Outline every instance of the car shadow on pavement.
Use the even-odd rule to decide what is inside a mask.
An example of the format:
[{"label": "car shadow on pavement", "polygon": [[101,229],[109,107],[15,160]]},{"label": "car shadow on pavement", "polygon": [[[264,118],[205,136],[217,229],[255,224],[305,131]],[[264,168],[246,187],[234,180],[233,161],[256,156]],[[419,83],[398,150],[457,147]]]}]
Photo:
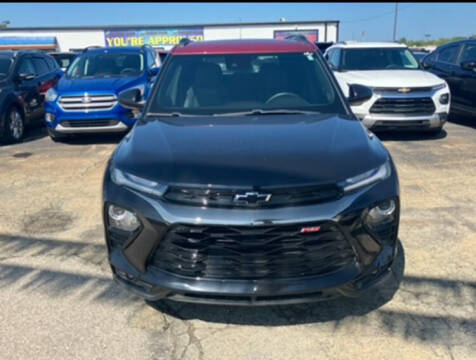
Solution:
[{"label": "car shadow on pavement", "polygon": [[197,319],[207,322],[262,326],[275,326],[305,324],[333,321],[338,321],[350,316],[361,316],[369,313],[379,308],[391,300],[398,289],[403,278],[405,263],[405,257],[403,247],[399,241],[399,251],[392,267],[392,276],[386,287],[371,292],[359,298],[350,298],[340,297],[335,299],[318,302],[292,305],[252,306],[239,306],[207,305],[188,303],[180,303],[168,300],[163,300],[155,302],[148,302],[149,305],[160,311],[184,320]]},{"label": "car shadow on pavement", "polygon": [[375,132],[375,135],[382,141],[418,141],[437,140],[442,139],[447,137],[447,133],[445,129],[442,129],[438,134],[434,134],[427,132],[399,132],[383,131]]},{"label": "car shadow on pavement", "polygon": [[107,133],[103,134],[77,134],[71,135],[71,137],[66,140],[62,141],[62,144],[75,146],[76,145],[83,145],[106,144],[118,144],[122,140],[126,133]]}]

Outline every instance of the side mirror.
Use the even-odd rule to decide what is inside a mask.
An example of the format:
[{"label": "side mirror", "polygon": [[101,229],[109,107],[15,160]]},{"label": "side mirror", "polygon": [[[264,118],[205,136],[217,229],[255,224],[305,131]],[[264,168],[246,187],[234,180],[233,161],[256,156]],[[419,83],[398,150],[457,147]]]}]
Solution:
[{"label": "side mirror", "polygon": [[155,67],[150,69],[149,69],[148,73],[149,77],[153,77],[157,75],[158,75],[158,74],[160,70],[160,68],[159,67]]},{"label": "side mirror", "polygon": [[335,71],[339,71],[339,68],[337,67],[332,63],[328,61],[328,64],[331,69],[331,70]]},{"label": "side mirror", "polygon": [[17,76],[20,81],[28,81],[33,80],[36,76],[35,74],[29,73],[21,73]]},{"label": "side mirror", "polygon": [[135,110],[141,111],[143,110],[145,106],[145,102],[139,89],[130,89],[124,91],[120,93],[118,98],[119,102],[123,107]]},{"label": "side mirror", "polygon": [[428,62],[424,61],[423,62],[422,60],[421,65],[423,68],[423,69],[427,69],[431,68],[431,66]]},{"label": "side mirror", "polygon": [[465,61],[460,64],[460,65],[462,69],[469,70],[476,70],[476,61]]},{"label": "side mirror", "polygon": [[351,84],[353,85],[349,85],[349,96],[348,100],[351,105],[357,105],[368,100],[373,96],[373,92],[372,91],[369,87],[363,85],[355,84]]}]

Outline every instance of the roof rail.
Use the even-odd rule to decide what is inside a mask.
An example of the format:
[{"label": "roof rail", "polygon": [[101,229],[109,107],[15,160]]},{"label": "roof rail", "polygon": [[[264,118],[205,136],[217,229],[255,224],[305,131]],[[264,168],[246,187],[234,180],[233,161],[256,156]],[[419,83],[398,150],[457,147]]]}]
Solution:
[{"label": "roof rail", "polygon": [[307,37],[301,34],[292,34],[285,37],[286,40],[300,41],[302,42],[311,43],[307,38]]},{"label": "roof rail", "polygon": [[179,42],[178,46],[186,46],[191,43],[194,42],[188,38],[184,37],[185,38],[182,38]]}]

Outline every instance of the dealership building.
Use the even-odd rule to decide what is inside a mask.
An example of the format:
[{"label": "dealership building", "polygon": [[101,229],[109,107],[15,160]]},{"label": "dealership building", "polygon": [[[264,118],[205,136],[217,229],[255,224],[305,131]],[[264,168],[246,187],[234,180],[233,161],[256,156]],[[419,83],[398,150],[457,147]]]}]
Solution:
[{"label": "dealership building", "polygon": [[194,41],[236,39],[267,38],[283,38],[291,32],[304,34],[310,41],[327,42],[337,42],[339,35],[339,21],[334,20],[289,22],[282,19],[278,22],[240,23],[182,25],[152,25],[68,27],[23,27],[0,29],[0,49],[39,49],[47,51],[69,51],[80,50],[90,46],[102,46],[111,47],[148,45],[168,50],[179,42],[181,38],[187,37]]}]

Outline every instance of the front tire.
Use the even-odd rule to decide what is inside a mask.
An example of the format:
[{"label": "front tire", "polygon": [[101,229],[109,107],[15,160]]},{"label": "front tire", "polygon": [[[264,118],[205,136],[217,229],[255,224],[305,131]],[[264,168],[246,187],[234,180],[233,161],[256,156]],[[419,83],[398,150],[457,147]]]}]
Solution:
[{"label": "front tire", "polygon": [[12,106],[6,113],[6,116],[4,126],[4,134],[3,141],[8,144],[21,142],[23,140],[25,129],[25,124],[23,116],[19,110],[16,106]]},{"label": "front tire", "polygon": [[61,142],[66,141],[69,137],[68,135],[60,133],[48,127],[47,126],[47,131],[52,141],[53,140],[55,142]]}]

